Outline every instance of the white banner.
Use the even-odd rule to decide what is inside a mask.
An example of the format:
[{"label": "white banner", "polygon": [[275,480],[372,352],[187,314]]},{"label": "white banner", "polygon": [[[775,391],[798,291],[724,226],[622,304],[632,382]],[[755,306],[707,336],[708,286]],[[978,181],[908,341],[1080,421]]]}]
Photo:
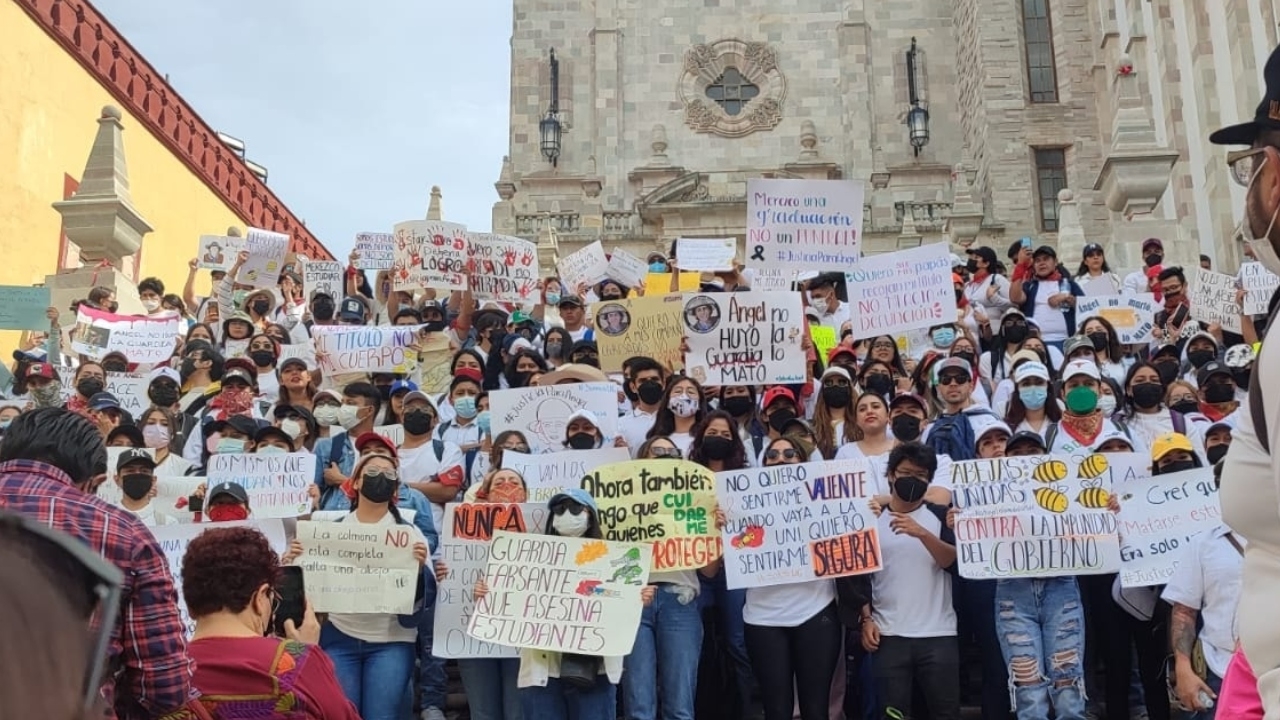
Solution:
[{"label": "white banner", "polygon": [[110,352],[120,351],[131,363],[146,364],[158,364],[167,362],[174,352],[179,331],[179,320],[177,316],[156,319],[118,315],[81,305],[77,312],[72,349],[77,353],[99,360]]},{"label": "white banner", "polygon": [[210,488],[222,482],[236,482],[245,488],[253,516],[259,518],[293,518],[310,513],[312,503],[308,492],[315,480],[316,457],[308,452],[282,454],[215,454],[210,456],[206,473]]},{"label": "white banner", "polygon": [[428,288],[451,291],[467,289],[467,270],[468,248],[466,228],[462,224],[420,220],[395,224],[395,236],[393,277],[394,289],[413,291]]},{"label": "white banner", "polygon": [[418,340],[421,326],[317,326],[312,328],[316,360],[324,375],[330,377],[347,373],[400,372],[414,352],[411,348]]},{"label": "white banner", "polygon": [[603,446],[611,445],[618,434],[618,411],[617,386],[610,382],[597,382],[498,390],[490,393],[492,433],[494,437],[506,430],[518,430],[524,434],[533,453],[543,453],[564,450],[569,416],[579,410],[588,410],[596,417],[596,424],[604,438]]},{"label": "white banner", "polygon": [[726,293],[685,293],[683,315],[689,352],[685,356],[686,374],[704,385],[718,386],[793,384],[805,382],[806,360],[802,349],[804,316],[799,293],[750,291]]},{"label": "white banner", "polygon": [[1164,585],[1171,579],[1183,555],[1200,533],[1213,529],[1222,523],[1217,489],[1211,468],[1201,468],[1174,474],[1135,478],[1119,484],[1117,491],[1120,503],[1119,528],[1122,567],[1120,575],[1123,587]]},{"label": "white banner", "polygon": [[360,614],[410,614],[413,608],[419,573],[423,569],[413,554],[413,544],[418,536],[411,525],[371,525],[354,522],[324,522],[298,521],[296,538],[303,548],[303,553],[292,564],[303,567],[306,596],[315,611]]},{"label": "white banner", "polygon": [[1076,327],[1082,327],[1087,319],[1095,316],[1106,320],[1115,328],[1121,345],[1146,344],[1153,340],[1154,319],[1155,313],[1162,309],[1162,304],[1156,301],[1153,294],[1148,293],[1134,295],[1086,296],[1077,298]]},{"label": "white banner", "polygon": [[850,320],[854,338],[869,338],[880,335],[894,335],[911,330],[956,322],[957,312],[949,249],[946,243],[933,243],[906,250],[866,257],[846,274]]},{"label": "white banner", "polygon": [[805,272],[819,268],[848,273],[861,259],[864,200],[863,183],[847,180],[808,180],[752,178],[747,183],[747,222],[746,265],[759,270]]},{"label": "white banner", "polygon": [[580,488],[583,478],[594,468],[604,465],[631,460],[628,449],[609,446],[590,450],[566,450],[536,454],[526,454],[504,449],[502,456],[502,467],[520,473],[525,482],[530,502],[545,502],[558,493],[570,488]]}]

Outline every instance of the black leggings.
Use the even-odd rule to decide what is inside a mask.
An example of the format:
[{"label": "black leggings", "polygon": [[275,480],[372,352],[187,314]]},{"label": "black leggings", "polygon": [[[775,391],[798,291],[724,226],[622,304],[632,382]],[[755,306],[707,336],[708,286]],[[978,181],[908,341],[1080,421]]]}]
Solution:
[{"label": "black leggings", "polygon": [[834,602],[797,627],[778,627],[745,624],[745,639],[748,653],[759,687],[765,720],[791,720],[797,693],[801,720],[827,720],[829,699],[843,634]]}]

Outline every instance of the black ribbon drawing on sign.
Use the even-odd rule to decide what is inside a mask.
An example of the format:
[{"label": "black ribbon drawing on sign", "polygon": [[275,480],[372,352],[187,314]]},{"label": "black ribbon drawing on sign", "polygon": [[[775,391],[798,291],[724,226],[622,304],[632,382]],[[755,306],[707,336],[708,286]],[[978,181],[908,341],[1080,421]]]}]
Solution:
[{"label": "black ribbon drawing on sign", "polygon": [[763,252],[763,246],[757,245],[754,250],[754,252],[750,259],[764,261]]}]

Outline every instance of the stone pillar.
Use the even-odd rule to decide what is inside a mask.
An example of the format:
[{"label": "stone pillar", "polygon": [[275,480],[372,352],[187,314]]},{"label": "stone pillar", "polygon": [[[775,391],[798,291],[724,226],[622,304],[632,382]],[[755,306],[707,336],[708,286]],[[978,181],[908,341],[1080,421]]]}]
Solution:
[{"label": "stone pillar", "polygon": [[516,217],[515,206],[512,200],[517,191],[517,187],[513,177],[510,156],[504,156],[499,179],[494,186],[500,199],[493,207],[491,226],[494,233],[504,234],[514,236],[516,232]]},{"label": "stone pillar", "polygon": [[975,197],[970,180],[970,169],[967,164],[968,149],[962,153],[962,162],[956,165],[952,175],[952,208],[944,228],[953,249],[957,247],[967,249],[974,243],[980,232],[984,214],[980,199]]},{"label": "stone pillar", "polygon": [[1086,237],[1081,220],[1079,207],[1072,190],[1065,188],[1058,192],[1059,212],[1059,225],[1057,249],[1060,262],[1073,273],[1079,261],[1083,256],[1083,248],[1089,241]]},{"label": "stone pillar", "polygon": [[426,219],[430,221],[442,221],[441,202],[441,191],[439,186],[432,186],[431,191],[429,205],[427,212]]},{"label": "stone pillar", "polygon": [[537,252],[540,276],[545,277],[559,274],[556,269],[558,261],[558,236],[553,227],[553,220],[547,215],[543,220],[543,226],[537,237]]}]

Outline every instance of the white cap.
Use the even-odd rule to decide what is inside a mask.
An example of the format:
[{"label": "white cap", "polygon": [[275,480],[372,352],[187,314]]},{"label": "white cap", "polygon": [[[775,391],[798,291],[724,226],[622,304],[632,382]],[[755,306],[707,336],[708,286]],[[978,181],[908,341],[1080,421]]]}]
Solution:
[{"label": "white cap", "polygon": [[1014,370],[1014,379],[1015,383],[1019,383],[1028,378],[1039,378],[1046,381],[1050,380],[1050,376],[1048,368],[1042,363],[1038,361],[1029,361],[1021,364]]},{"label": "white cap", "polygon": [[834,366],[826,369],[822,375],[821,379],[824,380],[828,377],[833,375],[837,375],[844,378],[846,380],[852,382],[852,380],[847,370],[843,367]]},{"label": "white cap", "polygon": [[1101,378],[1099,370],[1095,362],[1089,360],[1079,359],[1068,362],[1065,366],[1062,375],[1064,381],[1068,380],[1079,375],[1084,375],[1095,380],[1100,380]]},{"label": "white cap", "polygon": [[166,377],[170,379],[180,386],[182,383],[180,375],[178,371],[167,365],[159,365],[150,372],[147,377],[147,384],[149,385],[160,377]]}]

